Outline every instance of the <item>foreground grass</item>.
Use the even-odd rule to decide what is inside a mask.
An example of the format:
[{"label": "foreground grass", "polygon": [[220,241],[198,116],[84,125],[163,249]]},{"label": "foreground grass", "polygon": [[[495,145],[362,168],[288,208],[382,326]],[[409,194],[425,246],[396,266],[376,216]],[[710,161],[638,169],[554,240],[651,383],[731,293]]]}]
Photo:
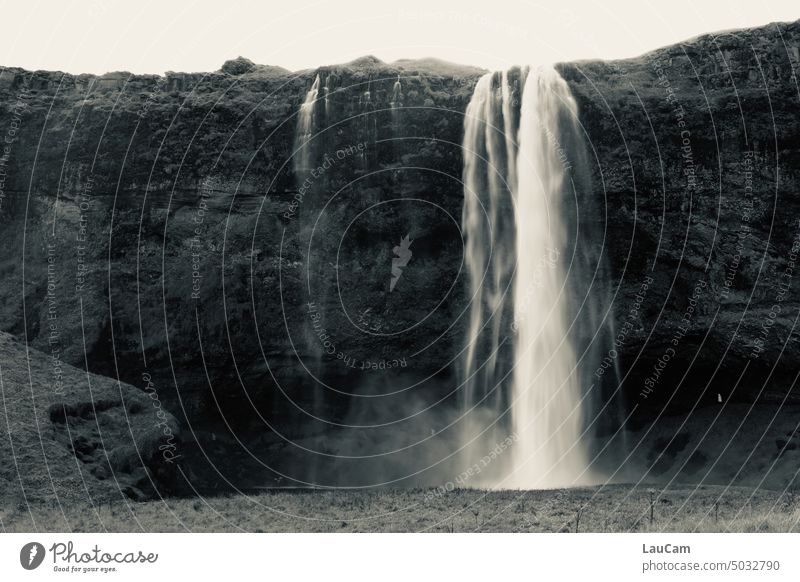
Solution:
[{"label": "foreground grass", "polygon": [[138,532],[228,531],[275,532],[660,532],[779,532],[800,531],[800,495],[796,501],[794,494],[746,488],[682,487],[666,490],[615,484],[599,488],[569,489],[546,491],[503,491],[459,490],[441,494],[431,490],[305,491],[272,490],[252,495],[232,495],[209,498],[177,499],[139,503],[122,501],[96,506],[89,504],[63,506],[20,506],[0,513],[0,524],[4,531]]}]

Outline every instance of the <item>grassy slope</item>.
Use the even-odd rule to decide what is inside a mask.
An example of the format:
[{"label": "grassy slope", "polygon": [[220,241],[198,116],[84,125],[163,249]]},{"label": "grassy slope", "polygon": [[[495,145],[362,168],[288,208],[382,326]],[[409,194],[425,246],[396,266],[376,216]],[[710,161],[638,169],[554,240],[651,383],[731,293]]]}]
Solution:
[{"label": "grassy slope", "polygon": [[[51,356],[17,343],[8,334],[0,333],[0,479],[0,520],[4,511],[22,510],[28,506],[71,506],[75,503],[91,504],[129,496],[150,483],[151,473],[146,463],[158,455],[158,445],[164,439],[152,401],[144,392],[124,383],[85,372],[64,363],[60,368],[64,388],[55,386],[56,370]],[[176,431],[177,426],[173,416],[167,415],[168,424]]]},{"label": "grassy slope", "polygon": [[[174,499],[142,503],[116,502],[93,509],[84,504],[70,505],[65,516],[52,506],[35,506],[31,513],[19,511],[5,515],[2,525],[5,531],[150,531],[369,532],[575,532],[579,512],[579,532],[714,531],[774,532],[799,531],[800,507],[795,494],[746,488],[686,487],[658,491],[627,485],[614,485],[599,488],[540,491],[498,491],[462,490],[440,495],[424,490],[388,491],[268,491],[255,495],[238,495],[205,499]],[[652,522],[650,518],[651,499],[653,510]]]}]

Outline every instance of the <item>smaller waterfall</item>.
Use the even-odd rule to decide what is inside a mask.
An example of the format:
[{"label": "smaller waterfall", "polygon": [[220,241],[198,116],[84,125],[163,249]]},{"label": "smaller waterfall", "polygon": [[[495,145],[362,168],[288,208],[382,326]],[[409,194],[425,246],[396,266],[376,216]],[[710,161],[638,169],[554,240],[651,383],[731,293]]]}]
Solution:
[{"label": "smaller waterfall", "polygon": [[332,76],[328,75],[325,80],[324,91],[324,106],[326,119],[330,118],[330,82]]},{"label": "smaller waterfall", "polygon": [[402,99],[402,87],[399,74],[393,86],[393,90],[390,104],[392,108],[398,107],[400,102]]},{"label": "smaller waterfall", "polygon": [[[313,203],[308,200],[319,188],[319,184],[315,184],[311,172],[318,164],[319,140],[314,138],[319,126],[317,121],[318,111],[317,105],[321,82],[319,74],[317,74],[299,109],[295,134],[293,165],[298,192],[302,191],[303,207]],[[313,359],[314,372],[319,378],[323,369],[322,359],[323,353],[313,326],[308,322],[305,331],[307,349]],[[316,417],[320,417],[324,406],[324,391],[318,383],[313,386],[312,410],[309,412]],[[317,478],[319,459],[315,454],[308,466],[308,473],[304,478],[313,483]],[[324,325],[324,302],[315,296],[316,302],[319,306],[320,326]],[[312,302],[312,298],[308,296],[307,301]]]},{"label": "smaller waterfall", "polygon": [[402,87],[399,74],[394,84],[390,101],[390,105],[392,118],[392,123],[395,134],[399,132],[400,128],[399,115],[399,110],[402,105],[403,94],[402,93]]},{"label": "smaller waterfall", "polygon": [[376,104],[373,98],[371,81],[370,79],[366,89],[359,99],[359,104],[361,112],[363,139],[367,144],[367,148],[360,150],[358,154],[364,170],[369,170],[372,159],[374,147],[378,136],[377,126]]},{"label": "smaller waterfall", "polygon": [[298,121],[296,129],[294,165],[295,171],[299,178],[301,175],[300,184],[305,178],[305,174],[309,172],[313,166],[312,146],[309,142],[313,136],[316,105],[318,97],[320,85],[320,76],[317,75],[300,108],[298,116]]}]

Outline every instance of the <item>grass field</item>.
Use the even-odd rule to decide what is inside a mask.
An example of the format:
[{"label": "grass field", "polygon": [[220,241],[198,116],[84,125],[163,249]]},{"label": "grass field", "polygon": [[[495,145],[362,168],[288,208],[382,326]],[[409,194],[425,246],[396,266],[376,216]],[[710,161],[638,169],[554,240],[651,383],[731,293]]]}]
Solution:
[{"label": "grass field", "polygon": [[99,506],[71,504],[62,508],[56,504],[17,508],[0,513],[3,531],[138,532],[207,532],[230,531],[270,532],[622,532],[777,532],[800,531],[800,494],[738,487],[681,487],[665,490],[614,484],[606,487],[541,491],[504,491],[458,490],[440,494],[432,490],[380,490],[358,491],[269,490],[252,495],[233,495],[210,498],[176,499],[138,503],[122,500]]},{"label": "grass field", "polygon": [[[162,435],[149,397],[135,388],[64,365],[62,373],[70,388],[58,395],[50,388],[51,356],[27,349],[7,334],[0,333],[0,393],[5,412],[0,419],[0,531],[113,532],[143,531],[384,532],[473,532],[800,531],[799,447],[796,437],[800,405],[775,403],[710,406],[675,416],[664,416],[626,435],[628,455],[621,480],[667,483],[734,483],[736,487],[698,486],[612,485],[596,488],[526,491],[456,490],[440,494],[426,489],[310,490],[260,489],[256,493],[134,502],[137,485],[152,476],[136,463],[141,454],[155,451]],[[235,483],[266,484],[270,479],[250,466],[238,442],[212,439],[217,466]],[[271,449],[261,436],[259,445],[279,458],[291,455],[289,449]],[[187,456],[201,454],[187,447]]]}]

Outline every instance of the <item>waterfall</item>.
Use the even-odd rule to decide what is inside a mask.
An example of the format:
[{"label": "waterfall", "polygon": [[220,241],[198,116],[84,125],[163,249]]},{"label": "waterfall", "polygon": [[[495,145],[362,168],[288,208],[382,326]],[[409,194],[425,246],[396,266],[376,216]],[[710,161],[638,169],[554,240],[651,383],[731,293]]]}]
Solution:
[{"label": "waterfall", "polygon": [[293,162],[295,172],[298,177],[298,181],[301,185],[307,173],[313,168],[313,149],[312,145],[308,143],[313,136],[316,105],[320,86],[320,78],[317,74],[315,79],[304,100],[300,107],[298,115],[298,121],[296,129],[295,146],[296,151]]},{"label": "waterfall", "polygon": [[390,105],[392,118],[393,131],[396,133],[400,130],[399,115],[399,110],[401,106],[403,97],[402,92],[402,87],[399,74],[394,84],[390,101]]},{"label": "waterfall", "polygon": [[360,150],[358,154],[364,170],[369,171],[373,158],[373,153],[378,134],[377,116],[375,112],[376,108],[376,104],[372,97],[372,80],[367,83],[367,88],[360,99],[361,116],[363,124],[363,133],[364,141],[368,144],[367,148]]},{"label": "waterfall", "polygon": [[584,484],[592,480],[591,463],[592,439],[590,435],[598,400],[589,373],[602,347],[610,347],[605,321],[592,315],[602,312],[603,294],[593,284],[600,262],[598,253],[589,249],[598,241],[587,241],[587,227],[574,218],[575,211],[592,218],[580,204],[589,197],[584,146],[577,122],[577,106],[567,84],[553,68],[523,69],[484,75],[477,84],[466,112],[464,140],[464,190],[463,224],[470,302],[463,365],[462,402],[467,419],[464,449],[468,458],[486,454],[504,435],[513,437],[509,452],[490,470],[487,486],[542,488]]},{"label": "waterfall", "polygon": [[[509,79],[495,74],[487,74],[478,81],[466,112],[464,143],[464,164],[463,177],[465,192],[462,220],[466,246],[466,263],[469,285],[470,301],[467,339],[463,370],[462,402],[468,416],[464,427],[465,453],[468,460],[481,456],[485,443],[500,437],[504,429],[503,412],[508,407],[508,392],[504,388],[504,379],[510,371],[507,363],[512,357],[512,344],[501,337],[501,333],[511,325],[513,315],[511,298],[515,251],[515,225],[513,194],[507,175],[508,161],[517,150],[513,132],[504,132],[502,119],[504,95],[508,98],[507,108],[512,106],[511,90],[501,88]],[[499,466],[491,467],[491,473],[497,473]]]},{"label": "waterfall", "polygon": [[[315,206],[315,195],[320,191],[321,183],[311,173],[314,168],[318,167],[321,149],[319,137],[315,137],[319,127],[318,119],[319,114],[317,106],[321,81],[318,73],[299,108],[295,133],[295,149],[293,163],[297,193],[300,198],[300,206]],[[323,372],[323,351],[318,339],[317,333],[311,320],[307,320],[304,330],[305,345],[308,355],[307,367],[311,367],[315,376],[320,377]],[[321,264],[309,264],[309,270],[312,274],[311,282],[315,284],[312,293],[305,298],[306,302],[318,304],[320,320],[318,326],[320,330],[324,325],[324,321],[327,287],[318,283],[325,280]],[[312,387],[311,408],[308,412],[314,417],[321,418],[324,408],[324,389],[316,381]],[[317,481],[320,461],[318,455],[312,455],[303,479],[313,484]],[[302,226],[298,230],[302,237],[306,236],[307,223],[298,221]],[[327,110],[327,89],[324,106]]]},{"label": "waterfall", "polygon": [[[556,259],[566,250],[566,231],[561,219],[562,200],[569,177],[569,163],[559,137],[563,126],[560,121],[564,113],[575,119],[578,109],[566,83],[552,68],[529,74],[523,94],[519,133],[521,137],[518,166],[517,224],[517,267],[514,292],[517,335],[512,394],[512,426],[518,440],[513,452],[515,472],[510,476],[511,485],[546,487],[572,485],[581,481],[588,462],[586,444],[582,438],[581,386],[577,373],[576,356],[568,334],[568,306],[561,263]],[[535,305],[526,304],[529,296],[533,296]]]},{"label": "waterfall", "polygon": [[330,83],[331,77],[329,74],[326,78],[324,88],[324,108],[326,119],[330,118]]},{"label": "waterfall", "polygon": [[393,109],[398,105],[402,98],[402,86],[400,80],[400,76],[398,75],[397,79],[393,85],[393,90],[390,104]]}]

